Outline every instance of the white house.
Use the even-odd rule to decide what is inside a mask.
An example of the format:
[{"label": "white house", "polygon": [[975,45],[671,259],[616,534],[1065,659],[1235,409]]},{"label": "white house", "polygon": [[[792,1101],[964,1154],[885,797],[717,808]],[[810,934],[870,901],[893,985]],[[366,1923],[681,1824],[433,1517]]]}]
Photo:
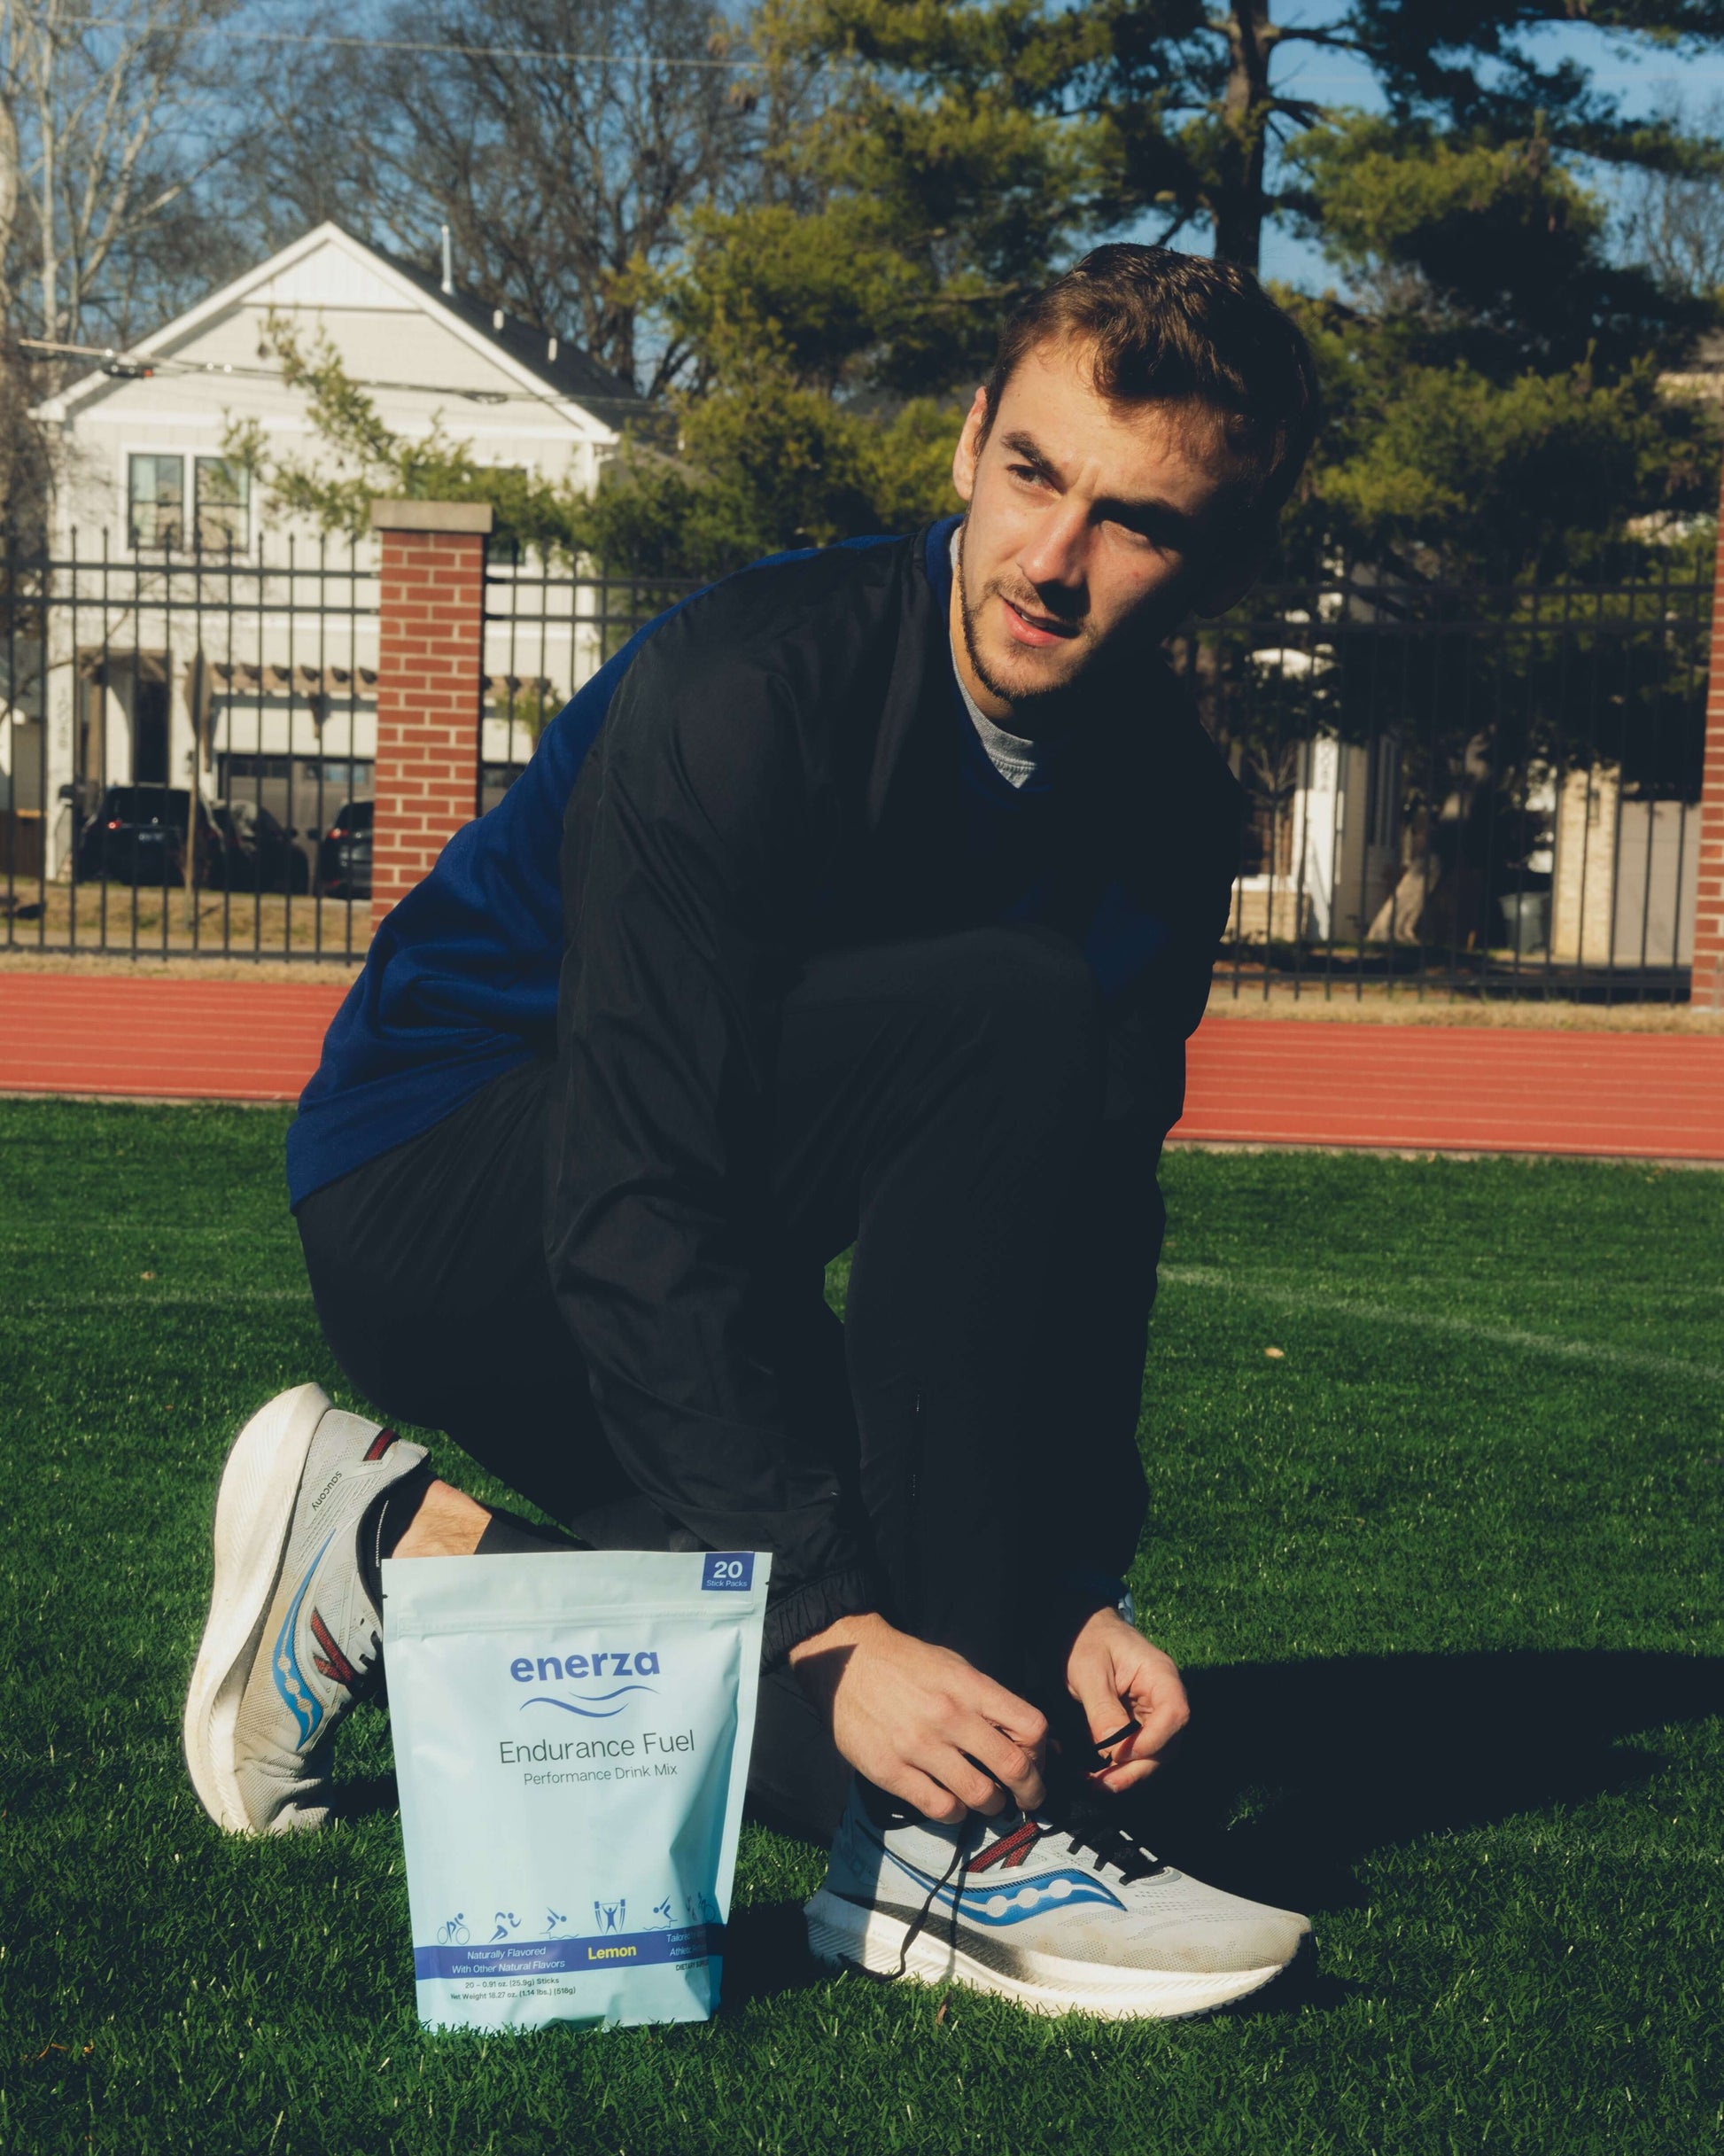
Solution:
[{"label": "white house", "polygon": [[[392,433],[425,436],[437,424],[483,461],[591,487],[628,422],[647,411],[631,390],[563,340],[508,317],[325,223],[40,406],[36,416],[59,437],[50,552],[83,567],[55,577],[63,602],[50,608],[45,691],[15,681],[10,725],[0,728],[0,806],[43,815],[50,875],[63,866],[74,826],[72,802],[87,813],[104,785],[153,782],[186,786],[200,739],[206,794],[257,798],[311,842],[310,796],[323,807],[369,790],[377,635],[372,542],[331,541],[323,557],[343,573],[319,579],[320,534],[265,509],[223,447],[233,423],[255,423],[272,449],[316,465],[330,456],[267,339],[272,316],[291,329],[303,349],[325,338]],[[565,696],[600,660],[597,634],[567,619],[533,622],[529,681]],[[525,759],[531,738],[501,695],[485,720],[484,761],[501,776]],[[487,635],[486,668],[499,679],[528,673],[520,639],[501,623]],[[194,574],[197,557],[230,573]]]},{"label": "white house", "polygon": [[[1246,678],[1256,694],[1283,699],[1306,723],[1271,751],[1235,752],[1235,774],[1246,779],[1252,803],[1240,875],[1235,887],[1231,929],[1244,941],[1354,942],[1363,939],[1399,874],[1400,796],[1399,743],[1388,734],[1363,743],[1341,741],[1334,728],[1332,682],[1337,661],[1332,642],[1259,646],[1246,654]],[[1318,595],[1318,621],[1339,621],[1344,595],[1334,590]],[[1282,619],[1294,629],[1310,626],[1309,611],[1289,610]]]},{"label": "white house", "polygon": [[1259,770],[1242,873],[1236,881],[1231,929],[1243,940],[1352,944],[1363,938],[1399,874],[1399,743],[1393,736],[1378,736],[1366,743],[1343,743],[1331,733],[1286,743],[1273,774]]}]

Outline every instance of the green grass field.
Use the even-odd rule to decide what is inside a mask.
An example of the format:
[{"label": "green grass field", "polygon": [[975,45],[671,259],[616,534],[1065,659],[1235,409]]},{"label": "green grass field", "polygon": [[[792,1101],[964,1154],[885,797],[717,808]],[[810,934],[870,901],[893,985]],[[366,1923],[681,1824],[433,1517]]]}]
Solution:
[{"label": "green grass field", "polygon": [[1133,1584],[1148,1627],[1191,1670],[1197,1720],[1153,1816],[1157,1846],[1204,1877],[1312,1910],[1321,1945],[1315,1968],[1208,2022],[1124,2026],[1033,2020],[976,1996],[825,1978],[803,1958],[796,1905],[821,1875],[817,1852],[746,1829],[724,2013],[709,2028],[430,2039],[416,2028],[386,1719],[361,1713],[346,1745],[344,1824],[286,1845],[225,1841],[195,1807],[178,1758],[178,1711],[206,1596],[207,1521],[222,1453],[238,1419],[276,1389],[312,1377],[345,1395],[315,1328],[283,1203],[276,1114],[0,1102],[0,1417],[5,1653],[0,1731],[0,2150],[310,2156],[311,2152],[1016,2152],[1687,2151],[1724,2147],[1724,1616],[1719,1606],[1724,1469],[1724,1177],[1592,1165],[1179,1155],[1166,1171],[1174,1225],[1146,1382],[1145,1434],[1155,1522]]}]

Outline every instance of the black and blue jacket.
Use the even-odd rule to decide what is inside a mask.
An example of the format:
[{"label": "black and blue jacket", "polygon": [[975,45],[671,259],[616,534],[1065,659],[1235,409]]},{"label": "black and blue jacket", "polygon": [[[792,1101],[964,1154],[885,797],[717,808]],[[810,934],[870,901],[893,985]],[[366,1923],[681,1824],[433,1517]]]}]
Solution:
[{"label": "black and blue jacket", "polygon": [[[1107,1024],[1108,1171],[1119,1226],[1115,1285],[1074,1360],[1091,1374],[1095,1413],[1136,1421],[1161,1221],[1155,1162],[1183,1104],[1184,1042],[1201,1016],[1238,859],[1241,796],[1179,683],[1163,664],[1107,681],[1038,782],[1016,790],[990,763],[959,696],[948,635],[951,519],[912,538],[863,541],[758,564],[648,624],[547,728],[531,765],[493,812],[454,835],[431,875],[387,916],[330,1032],[287,1143],[293,1203],[432,1126],[513,1064],[561,1055],[553,1272],[584,1284],[579,1339],[609,1436],[636,1478],[711,1546],[773,1548],[776,1589],[803,1588],[824,1621],[867,1599],[848,1584],[856,1561],[824,1476],[781,1426],[773,1374],[738,1348],[749,1292],[748,1210],[765,1200],[749,1178],[770,1084],[774,1011],[801,964],[822,951],[1013,921],[1049,925],[1083,948],[1099,985]],[[694,1484],[732,1496],[689,1506]]]}]

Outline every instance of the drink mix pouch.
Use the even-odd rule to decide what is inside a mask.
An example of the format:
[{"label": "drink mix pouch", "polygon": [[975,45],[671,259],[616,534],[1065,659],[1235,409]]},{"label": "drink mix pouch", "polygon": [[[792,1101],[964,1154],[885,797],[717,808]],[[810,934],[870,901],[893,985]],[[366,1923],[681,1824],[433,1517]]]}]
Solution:
[{"label": "drink mix pouch", "polygon": [[708,2019],[718,2003],[723,1947],[753,1731],[770,1556],[751,1553],[548,1552],[384,1561],[384,1631],[420,2017],[427,2027],[496,2028],[566,2021],[610,2026]]}]

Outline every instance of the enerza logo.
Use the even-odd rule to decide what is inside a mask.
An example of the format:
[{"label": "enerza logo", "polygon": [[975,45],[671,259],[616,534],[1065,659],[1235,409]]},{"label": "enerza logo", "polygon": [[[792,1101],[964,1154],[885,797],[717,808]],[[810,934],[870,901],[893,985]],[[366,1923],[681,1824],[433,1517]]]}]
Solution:
[{"label": "enerza logo", "polygon": [[657,1687],[635,1680],[661,1674],[657,1651],[596,1649],[584,1653],[517,1657],[509,1663],[509,1676],[522,1685],[563,1680],[574,1685],[611,1679],[611,1688],[602,1692],[578,1692],[566,1697],[540,1693],[522,1701],[523,1707],[550,1706],[590,1719],[610,1718],[624,1711],[633,1693],[655,1693]]}]

